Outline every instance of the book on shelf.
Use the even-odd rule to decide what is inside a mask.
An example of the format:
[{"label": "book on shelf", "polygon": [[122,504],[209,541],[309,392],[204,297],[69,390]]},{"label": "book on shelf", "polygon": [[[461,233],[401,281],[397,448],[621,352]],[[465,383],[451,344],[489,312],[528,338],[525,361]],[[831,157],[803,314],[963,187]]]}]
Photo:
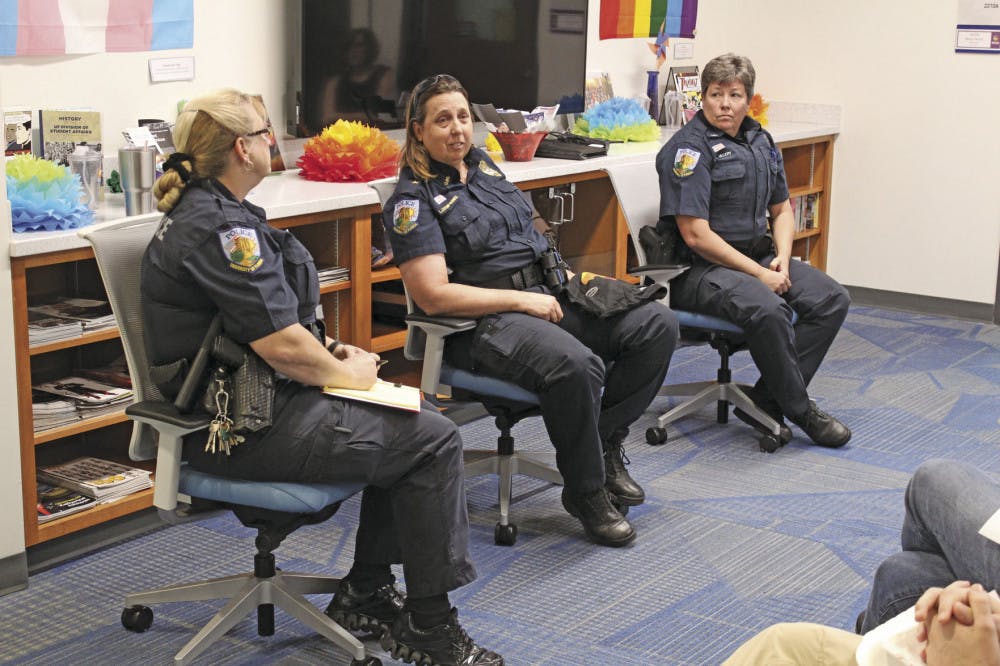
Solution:
[{"label": "book on shelf", "polygon": [[28,308],[30,313],[69,320],[78,321],[82,324],[83,331],[87,332],[109,328],[115,326],[116,322],[109,303],[103,300],[69,297],[61,297],[52,303],[36,305]]},{"label": "book on shelf", "polygon": [[85,144],[98,151],[102,150],[101,137],[101,116],[99,111],[59,109],[42,109],[39,113],[39,134],[43,158],[68,166],[68,156],[73,153],[76,147]]},{"label": "book on shelf", "polygon": [[409,386],[378,379],[372,388],[365,390],[328,387],[322,388],[325,394],[346,399],[377,404],[397,409],[414,412],[420,412],[421,392],[419,388]]},{"label": "book on shelf", "polygon": [[334,266],[317,269],[318,282],[322,285],[343,282],[349,280],[349,271],[348,267]]},{"label": "book on shelf", "polygon": [[21,154],[31,154],[32,150],[31,138],[32,112],[28,109],[11,108],[4,110],[5,150],[5,157],[9,158]]},{"label": "book on shelf", "polygon": [[47,483],[41,480],[37,482],[37,514],[39,523],[43,523],[73,514],[91,507],[97,503],[96,499],[68,488]]},{"label": "book on shelf", "polygon": [[152,487],[151,473],[146,470],[95,457],[82,457],[62,464],[38,468],[37,475],[41,481],[73,490],[99,501],[109,501]]},{"label": "book on shelf", "polygon": [[33,385],[33,390],[73,399],[79,407],[118,405],[131,400],[133,393],[132,389],[118,386],[110,383],[75,375]]},{"label": "book on shelf", "polygon": [[77,408],[75,401],[48,393],[32,390],[32,403],[33,429],[36,433],[77,422],[83,417]]}]

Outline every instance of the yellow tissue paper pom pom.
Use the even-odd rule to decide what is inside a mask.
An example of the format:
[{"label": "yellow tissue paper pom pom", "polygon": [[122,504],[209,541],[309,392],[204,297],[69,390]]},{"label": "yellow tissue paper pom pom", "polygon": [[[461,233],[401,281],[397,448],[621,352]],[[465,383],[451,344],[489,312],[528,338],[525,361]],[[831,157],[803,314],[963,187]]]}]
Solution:
[{"label": "yellow tissue paper pom pom", "polygon": [[759,93],[755,93],[749,104],[748,114],[755,120],[760,123],[763,127],[767,127],[768,123],[767,111],[770,105],[769,103],[764,101],[763,97]]}]

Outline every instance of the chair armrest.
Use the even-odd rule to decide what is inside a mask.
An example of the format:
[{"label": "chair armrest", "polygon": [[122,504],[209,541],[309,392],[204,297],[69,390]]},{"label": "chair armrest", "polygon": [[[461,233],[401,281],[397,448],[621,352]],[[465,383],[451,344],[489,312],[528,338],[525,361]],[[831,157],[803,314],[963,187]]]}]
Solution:
[{"label": "chair armrest", "polygon": [[472,319],[455,317],[431,316],[411,313],[407,315],[405,321],[419,328],[429,335],[436,335],[445,337],[454,333],[470,330],[476,327],[478,320]]},{"label": "chair armrest", "polygon": [[[440,317],[411,313],[406,316],[406,324],[411,329],[407,346],[411,344],[410,339],[416,338],[414,328],[423,333],[423,348],[419,356],[423,361],[420,387],[425,394],[432,396],[438,394],[450,395],[450,387],[440,384],[441,367],[443,362],[444,338],[458,332],[473,330],[478,322],[474,319],[451,317]],[[418,356],[409,354],[407,358],[415,358]],[[419,348],[419,342],[413,343]]]},{"label": "chair armrest", "polygon": [[668,281],[690,269],[690,264],[650,264],[636,267],[628,271],[630,275],[642,277],[650,277],[655,281],[659,281],[659,279],[664,279]]}]

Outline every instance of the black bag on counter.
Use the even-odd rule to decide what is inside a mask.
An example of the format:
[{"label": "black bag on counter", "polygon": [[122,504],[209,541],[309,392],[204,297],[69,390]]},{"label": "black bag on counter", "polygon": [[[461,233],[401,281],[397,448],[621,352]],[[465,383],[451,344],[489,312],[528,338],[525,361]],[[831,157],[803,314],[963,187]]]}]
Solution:
[{"label": "black bag on counter", "polygon": [[587,137],[566,132],[551,132],[540,143],[534,156],[562,159],[580,160],[607,155],[609,142],[603,139]]}]

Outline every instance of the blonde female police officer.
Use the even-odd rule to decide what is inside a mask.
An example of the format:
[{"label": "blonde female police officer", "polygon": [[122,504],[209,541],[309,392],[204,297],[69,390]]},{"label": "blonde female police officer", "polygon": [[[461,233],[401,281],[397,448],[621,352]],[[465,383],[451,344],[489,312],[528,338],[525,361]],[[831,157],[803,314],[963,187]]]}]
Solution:
[{"label": "blonde female police officer", "polygon": [[[319,336],[316,316],[319,294],[316,270],[309,252],[290,232],[269,227],[262,209],[244,200],[248,192],[268,174],[270,161],[266,120],[261,103],[236,90],[223,90],[190,101],[179,116],[174,133],[177,148],[155,188],[160,210],[166,213],[142,261],[143,314],[148,329],[157,333],[148,337],[150,361],[155,365],[193,357],[215,314],[221,312],[224,332],[235,341],[248,345],[279,374],[273,402],[273,424],[232,449],[230,454],[205,452],[205,437],[185,443],[186,458],[193,467],[228,477],[277,481],[365,482],[353,566],[326,612],[348,626],[378,626],[384,633],[383,646],[410,662],[428,657],[436,665],[497,666],[503,663],[501,656],[477,646],[460,626],[446,594],[476,578],[468,551],[468,530],[460,438],[454,425],[429,405],[417,414],[331,398],[319,390],[324,385],[365,388],[375,383],[377,355]],[[405,601],[395,587],[389,564],[402,562],[409,596]]]},{"label": "blonde female police officer", "polygon": [[[703,109],[668,141],[656,157],[661,199],[658,230],[666,234],[678,229],[691,254],[691,269],[672,282],[672,303],[677,307],[717,316],[736,323],[747,332],[749,350],[762,376],[750,393],[755,403],[782,424],[782,444],[791,439],[791,431],[782,423],[782,414],[798,425],[818,446],[841,447],[851,438],[849,429],[810,400],[806,389],[848,313],[849,298],[845,289],[824,273],[804,263],[791,260],[794,227],[781,155],[769,133],[747,115],[756,75],[748,58],[729,54],[710,60],[702,74]],[[736,415],[746,421],[749,417],[737,409]],[[799,315],[793,326],[792,311]]]}]

